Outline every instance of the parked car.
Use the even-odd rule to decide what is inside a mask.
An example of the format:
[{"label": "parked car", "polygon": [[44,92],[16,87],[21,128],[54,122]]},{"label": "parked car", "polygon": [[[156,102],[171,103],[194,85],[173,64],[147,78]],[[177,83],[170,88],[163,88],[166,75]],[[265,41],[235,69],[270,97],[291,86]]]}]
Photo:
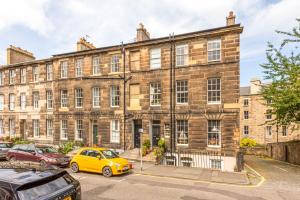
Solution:
[{"label": "parked car", "polygon": [[70,159],[69,157],[62,154],[58,153],[57,149],[53,148],[54,147],[44,145],[24,144],[13,145],[12,149],[7,152],[7,159],[11,161],[19,160],[24,161],[28,161],[37,162],[41,163],[42,166],[50,165],[54,165],[60,167],[68,167],[69,165]]},{"label": "parked car", "polygon": [[12,145],[12,143],[8,142],[6,142],[0,141],[0,159],[6,159],[8,150],[11,149]]},{"label": "parked car", "polygon": [[24,168],[24,166],[20,167],[13,166],[9,163],[10,168],[3,167],[2,169],[0,165],[0,199],[3,200],[58,200],[56,199],[65,200],[81,200],[81,188],[80,183],[71,176],[65,170],[57,169],[47,169],[43,170],[38,168]]},{"label": "parked car", "polygon": [[115,152],[108,149],[102,148],[90,148],[86,147],[79,150],[78,152],[73,158],[70,163],[71,167],[71,170],[74,172],[83,171],[101,173],[106,177],[109,177],[114,175],[118,175],[122,174],[127,173],[132,169],[132,165],[128,162],[128,160],[119,157]]}]

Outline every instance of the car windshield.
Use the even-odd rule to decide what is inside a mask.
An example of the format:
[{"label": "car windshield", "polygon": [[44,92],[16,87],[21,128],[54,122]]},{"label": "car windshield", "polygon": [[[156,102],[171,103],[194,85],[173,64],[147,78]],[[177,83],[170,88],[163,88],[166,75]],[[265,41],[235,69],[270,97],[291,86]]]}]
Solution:
[{"label": "car windshield", "polygon": [[109,159],[114,158],[118,158],[119,156],[114,152],[110,150],[102,150],[101,152],[105,157],[105,158]]},{"label": "car windshield", "polygon": [[39,151],[37,152],[41,154],[54,153],[58,153],[58,152],[55,148],[51,147],[36,147],[36,150]]},{"label": "car windshield", "polygon": [[62,177],[59,178],[45,184],[41,185],[31,188],[23,190],[18,191],[18,195],[21,200],[34,200],[47,196],[52,193],[56,192],[61,189],[64,188],[69,185],[67,181]]},{"label": "car windshield", "polygon": [[12,146],[12,144],[8,143],[0,143],[0,148],[11,148]]}]

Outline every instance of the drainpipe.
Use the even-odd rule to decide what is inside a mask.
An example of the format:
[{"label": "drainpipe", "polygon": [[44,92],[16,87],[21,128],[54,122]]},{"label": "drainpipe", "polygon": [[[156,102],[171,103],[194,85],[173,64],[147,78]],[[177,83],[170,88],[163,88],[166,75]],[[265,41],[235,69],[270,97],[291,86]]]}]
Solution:
[{"label": "drainpipe", "polygon": [[173,51],[172,45],[171,34],[169,34],[170,50],[170,84],[169,88],[170,94],[170,146],[171,156],[173,152],[173,120],[172,107],[173,109],[172,104],[172,99],[173,101],[172,94],[172,59],[173,61],[172,57],[173,55],[172,51]]},{"label": "drainpipe", "polygon": [[126,130],[126,81],[125,64],[125,58],[126,54],[125,49],[122,41],[122,46],[123,62],[123,124],[124,122],[123,127],[123,137],[124,152],[126,149],[126,134],[125,136]]}]

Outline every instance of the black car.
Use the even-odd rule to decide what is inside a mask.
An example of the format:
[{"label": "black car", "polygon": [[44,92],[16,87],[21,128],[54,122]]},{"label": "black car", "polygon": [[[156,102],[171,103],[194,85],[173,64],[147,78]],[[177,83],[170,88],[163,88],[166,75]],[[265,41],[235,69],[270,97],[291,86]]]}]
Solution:
[{"label": "black car", "polygon": [[81,188],[80,183],[71,176],[64,170],[52,168],[46,169],[39,168],[33,167],[31,169],[29,164],[28,167],[16,167],[12,168],[9,163],[7,166],[3,167],[2,163],[2,169],[0,165],[0,199],[3,200],[69,200],[81,200]]}]

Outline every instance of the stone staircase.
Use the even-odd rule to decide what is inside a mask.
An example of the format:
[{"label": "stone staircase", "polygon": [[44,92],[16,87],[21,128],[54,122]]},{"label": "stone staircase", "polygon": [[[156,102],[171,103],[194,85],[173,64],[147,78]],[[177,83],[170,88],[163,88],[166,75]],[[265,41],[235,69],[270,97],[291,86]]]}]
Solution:
[{"label": "stone staircase", "polygon": [[[140,161],[140,150],[139,148],[135,148],[131,150],[127,150],[119,155],[121,156],[119,157],[125,158],[131,161]],[[155,157],[152,151],[151,153],[150,153],[143,157],[143,161],[150,162],[155,162]]]},{"label": "stone staircase", "polygon": [[140,160],[140,150],[139,148],[135,148],[131,150],[127,150],[119,155],[121,156],[119,157],[125,158],[129,160]]}]

